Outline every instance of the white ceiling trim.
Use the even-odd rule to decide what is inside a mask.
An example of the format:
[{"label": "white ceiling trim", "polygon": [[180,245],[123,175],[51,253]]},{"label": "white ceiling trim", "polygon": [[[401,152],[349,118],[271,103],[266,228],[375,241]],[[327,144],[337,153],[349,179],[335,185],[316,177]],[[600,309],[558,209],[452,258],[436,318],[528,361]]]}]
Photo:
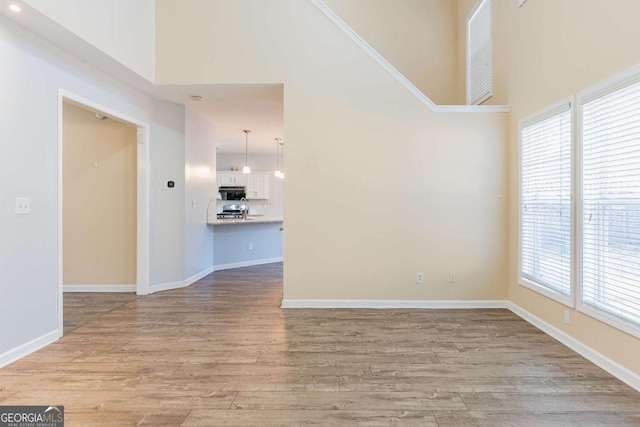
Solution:
[{"label": "white ceiling trim", "polygon": [[439,112],[474,113],[480,112],[489,113],[507,113],[511,111],[510,106],[498,105],[437,105],[422,92],[360,36],[321,0],[309,0],[323,13],[340,29],[369,55],[373,59],[388,72],[401,84],[427,107],[432,111]]}]

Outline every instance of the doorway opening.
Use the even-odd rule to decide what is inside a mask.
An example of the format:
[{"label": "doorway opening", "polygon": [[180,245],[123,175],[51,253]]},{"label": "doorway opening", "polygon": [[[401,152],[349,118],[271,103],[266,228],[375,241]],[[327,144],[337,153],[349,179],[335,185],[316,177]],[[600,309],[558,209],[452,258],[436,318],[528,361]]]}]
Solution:
[{"label": "doorway opening", "polygon": [[[58,240],[59,332],[64,332],[63,306],[64,292],[82,293],[87,292],[134,292],[140,295],[149,293],[148,273],[149,269],[149,230],[148,125],[118,112],[71,94],[61,91],[59,98],[58,181]],[[90,314],[90,311],[73,313],[81,319]]]},{"label": "doorway opening", "polygon": [[218,271],[284,262],[284,187],[285,179],[284,148],[287,142],[284,133],[284,84],[237,84],[210,86],[199,88],[204,98],[194,106],[202,114],[210,118],[215,126],[216,132],[213,139],[216,145],[216,177],[215,188],[216,200],[212,201],[208,215],[209,223],[213,224],[214,260],[214,270]]}]

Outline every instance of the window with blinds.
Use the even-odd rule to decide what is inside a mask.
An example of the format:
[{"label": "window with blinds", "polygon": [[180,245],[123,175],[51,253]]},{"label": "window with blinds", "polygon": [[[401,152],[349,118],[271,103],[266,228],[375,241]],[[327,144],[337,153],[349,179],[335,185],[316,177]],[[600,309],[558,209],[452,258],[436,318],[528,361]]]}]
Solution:
[{"label": "window with blinds", "polygon": [[571,287],[571,258],[572,202],[571,197],[572,179],[572,156],[571,152],[572,140],[571,107],[569,102],[521,124],[520,138],[521,142],[520,268],[520,282],[564,303],[570,303]]},{"label": "window with blinds", "polygon": [[467,103],[470,105],[480,104],[492,96],[492,48],[491,25],[491,0],[480,0],[479,4],[472,12],[467,21]]},{"label": "window with blinds", "polygon": [[582,100],[582,157],[581,161],[583,186],[582,191],[582,266],[581,309],[595,309],[595,314],[599,312],[640,326],[640,80]]}]

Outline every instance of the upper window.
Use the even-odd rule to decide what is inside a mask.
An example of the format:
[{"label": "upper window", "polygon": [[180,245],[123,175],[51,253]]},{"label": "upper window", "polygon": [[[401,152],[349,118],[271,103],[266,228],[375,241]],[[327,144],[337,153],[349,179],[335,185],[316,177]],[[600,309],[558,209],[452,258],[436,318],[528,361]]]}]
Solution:
[{"label": "upper window", "polygon": [[492,96],[492,48],[491,25],[491,0],[479,0],[472,12],[467,20],[467,103],[470,105],[480,104]]},{"label": "upper window", "polygon": [[597,316],[601,314],[634,324],[640,324],[640,81],[637,79],[582,98],[582,156],[580,160],[582,171],[582,216],[580,220],[582,229],[582,286],[580,298],[581,309]]},{"label": "upper window", "polygon": [[571,110],[569,102],[521,123],[520,138],[521,143],[520,258],[520,282],[524,285],[530,287],[563,303],[571,305],[571,224],[572,212],[571,189],[571,148],[572,142]]}]

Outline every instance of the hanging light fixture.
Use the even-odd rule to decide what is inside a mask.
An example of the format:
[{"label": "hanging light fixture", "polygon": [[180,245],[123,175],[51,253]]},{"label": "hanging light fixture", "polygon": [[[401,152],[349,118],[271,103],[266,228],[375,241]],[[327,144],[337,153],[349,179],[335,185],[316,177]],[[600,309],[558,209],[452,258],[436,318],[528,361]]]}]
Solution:
[{"label": "hanging light fixture", "polygon": [[276,169],[274,173],[274,176],[279,178],[282,172],[281,172],[279,164],[280,150],[280,144],[281,138],[275,138],[276,144]]},{"label": "hanging light fixture", "polygon": [[280,141],[279,144],[281,148],[281,156],[282,154],[281,167],[279,177],[280,179],[284,179],[285,178],[284,167],[284,142]]},{"label": "hanging light fixture", "polygon": [[248,164],[248,135],[250,131],[251,130],[242,130],[245,134],[245,166],[244,166],[242,171],[244,174],[248,174],[252,172]]}]

